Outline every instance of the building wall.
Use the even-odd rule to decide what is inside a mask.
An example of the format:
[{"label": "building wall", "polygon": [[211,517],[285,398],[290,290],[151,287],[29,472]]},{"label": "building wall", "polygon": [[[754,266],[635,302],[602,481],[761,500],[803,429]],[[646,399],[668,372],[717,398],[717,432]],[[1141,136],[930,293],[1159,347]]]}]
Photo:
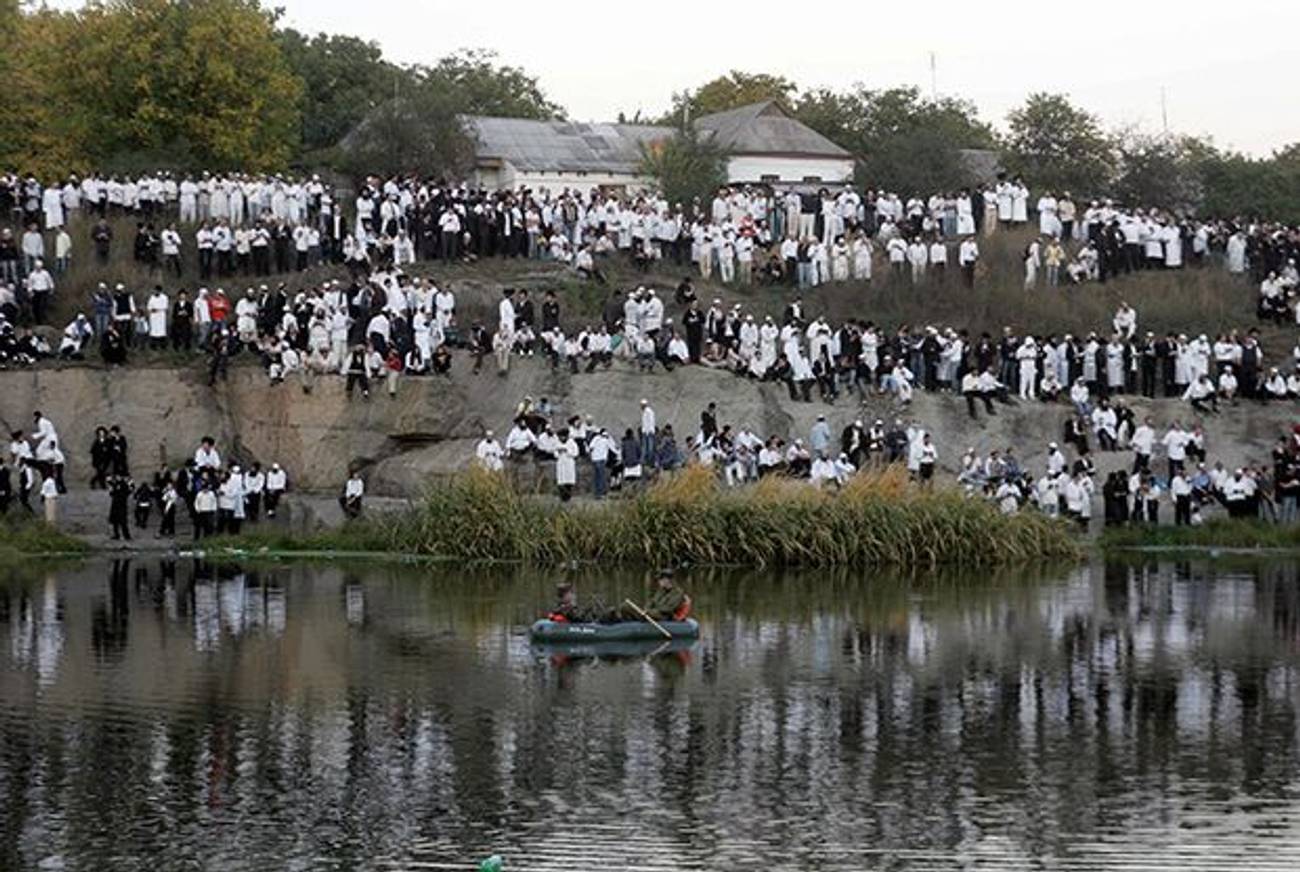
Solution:
[{"label": "building wall", "polygon": [[826,183],[838,183],[853,180],[854,163],[851,158],[784,157],[777,156],[738,155],[728,160],[728,178],[730,182],[737,183],[766,181],[768,177],[774,177],[771,181],[782,183],[799,183],[814,178]]},{"label": "building wall", "polygon": [[498,167],[480,167],[476,169],[475,180],[478,185],[490,190],[515,189],[524,186],[536,191],[545,188],[555,193],[567,188],[585,194],[596,188],[625,188],[631,190],[654,187],[654,180],[648,177],[633,174],[560,172],[521,172],[507,162]]}]

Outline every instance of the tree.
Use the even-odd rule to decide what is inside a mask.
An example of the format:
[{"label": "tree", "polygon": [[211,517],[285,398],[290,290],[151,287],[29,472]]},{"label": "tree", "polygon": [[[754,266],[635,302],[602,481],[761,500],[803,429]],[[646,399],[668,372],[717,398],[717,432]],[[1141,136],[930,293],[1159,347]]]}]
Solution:
[{"label": "tree", "polygon": [[17,0],[0,0],[0,38],[7,47],[0,55],[0,91],[6,95],[6,111],[0,114],[0,165],[33,173],[50,182],[69,172],[89,169],[84,147],[84,116],[82,108],[63,99],[59,86],[61,80],[49,73],[66,62],[67,53],[74,45],[72,22],[68,16],[41,9],[29,15],[21,14]]},{"label": "tree", "polygon": [[308,153],[334,145],[361,122],[380,102],[414,83],[409,71],[385,60],[378,44],[349,36],[318,34],[310,37],[290,28],[277,31],[276,40],[291,72],[302,81],[301,116],[301,148]]},{"label": "tree", "polygon": [[392,175],[415,173],[426,176],[460,176],[473,166],[474,142],[459,120],[460,107],[457,97],[426,81],[422,80],[371,112],[335,149],[334,165],[358,178],[371,174]]},{"label": "tree", "polygon": [[1200,165],[1205,189],[1203,211],[1208,215],[1293,223],[1300,223],[1300,202],[1294,194],[1300,187],[1300,149],[1290,146],[1265,159],[1256,159],[1237,153],[1216,153]]},{"label": "tree", "polygon": [[1211,144],[1192,137],[1155,136],[1136,131],[1129,131],[1118,137],[1119,171],[1113,193],[1123,203],[1133,206],[1156,206],[1184,213],[1195,213],[1204,200],[1205,192],[1203,172],[1204,162],[1216,154]]},{"label": "tree", "polygon": [[824,89],[803,93],[794,111],[797,118],[857,156],[859,181],[866,186],[902,192],[927,192],[951,190],[973,183],[960,152],[965,148],[994,148],[997,140],[991,128],[979,119],[974,105],[952,97],[924,98],[916,87],[904,87],[875,91],[859,87],[843,94]]},{"label": "tree", "polygon": [[498,64],[495,53],[487,50],[462,50],[439,60],[433,67],[416,69],[419,78],[432,87],[446,91],[462,113],[469,114],[536,119],[557,119],[565,116],[563,108],[548,99],[536,78],[520,68]]},{"label": "tree", "polygon": [[184,143],[193,160],[207,167],[263,170],[283,168],[298,146],[300,81],[289,70],[274,37],[274,14],[264,11],[256,0],[108,0],[92,3],[74,15],[75,42],[57,68],[48,70],[73,110],[82,113],[85,129],[84,146],[95,161],[111,160],[117,154],[151,149],[165,151],[174,143]]},{"label": "tree", "polygon": [[1010,169],[1037,187],[1052,190],[1069,190],[1076,195],[1099,194],[1109,191],[1117,156],[1113,141],[1103,130],[1099,120],[1092,114],[1073,105],[1065,95],[1034,92],[1023,105],[1008,114],[1010,132],[1004,157]]},{"label": "tree", "polygon": [[792,107],[798,90],[796,84],[782,76],[760,73],[748,73],[734,70],[729,73],[708,82],[693,91],[685,91],[674,94],[672,111],[659,123],[668,124],[680,124],[684,117],[694,118],[768,100],[774,100],[787,109]]},{"label": "tree", "polygon": [[641,144],[641,173],[658,179],[662,193],[668,202],[688,207],[697,199],[702,204],[707,204],[714,191],[726,183],[728,154],[707,139],[700,137],[693,127],[684,124],[669,138]]}]

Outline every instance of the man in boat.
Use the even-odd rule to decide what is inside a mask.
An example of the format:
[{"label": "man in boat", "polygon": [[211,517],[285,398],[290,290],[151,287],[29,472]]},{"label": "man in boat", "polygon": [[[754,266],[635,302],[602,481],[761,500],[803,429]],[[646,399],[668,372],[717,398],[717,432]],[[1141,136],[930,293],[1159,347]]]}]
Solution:
[{"label": "man in boat", "polygon": [[568,583],[557,584],[556,592],[557,602],[549,611],[547,615],[548,619],[555,622],[576,623],[584,623],[596,620],[596,616],[591,609],[585,609],[578,605],[576,591],[573,585]]},{"label": "man in boat", "polygon": [[[657,621],[668,621],[683,620],[690,615],[690,598],[676,585],[672,569],[664,568],[659,571],[656,577],[655,589],[650,599],[644,606],[644,612]],[[644,620],[643,615],[626,603],[620,611],[620,618],[630,621]]]}]

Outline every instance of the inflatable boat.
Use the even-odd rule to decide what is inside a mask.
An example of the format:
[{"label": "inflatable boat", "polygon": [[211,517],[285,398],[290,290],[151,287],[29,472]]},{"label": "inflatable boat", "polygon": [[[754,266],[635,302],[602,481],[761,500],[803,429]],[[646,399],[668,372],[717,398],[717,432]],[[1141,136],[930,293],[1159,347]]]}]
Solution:
[{"label": "inflatable boat", "polygon": [[[543,619],[532,624],[530,635],[534,641],[583,643],[638,640],[657,640],[666,641],[666,636],[655,626],[645,621],[628,621],[613,623],[573,623]],[[693,618],[680,621],[664,621],[657,624],[674,639],[693,639],[699,636],[699,625]]]}]

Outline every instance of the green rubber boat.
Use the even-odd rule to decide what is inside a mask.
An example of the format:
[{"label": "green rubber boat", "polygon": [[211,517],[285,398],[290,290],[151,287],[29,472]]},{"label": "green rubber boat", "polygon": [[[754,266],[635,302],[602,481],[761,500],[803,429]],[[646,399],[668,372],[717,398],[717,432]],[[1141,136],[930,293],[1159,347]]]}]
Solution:
[{"label": "green rubber boat", "polygon": [[[569,623],[542,619],[535,622],[530,629],[530,636],[535,641],[558,642],[586,642],[636,640],[663,640],[665,635],[655,626],[645,621],[629,621],[613,623]],[[682,621],[663,621],[658,624],[674,638],[696,638],[699,634],[699,622],[689,618]]]}]

